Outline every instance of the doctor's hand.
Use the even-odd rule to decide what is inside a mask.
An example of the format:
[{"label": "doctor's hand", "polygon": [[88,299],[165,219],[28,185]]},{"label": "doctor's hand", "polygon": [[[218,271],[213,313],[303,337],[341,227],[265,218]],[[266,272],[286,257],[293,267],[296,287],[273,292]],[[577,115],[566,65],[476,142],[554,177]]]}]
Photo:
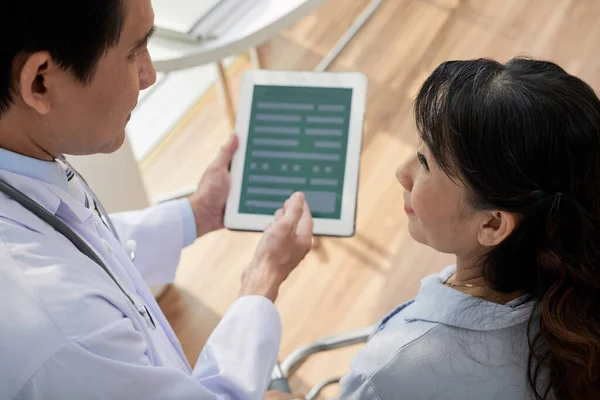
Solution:
[{"label": "doctor's hand", "polygon": [[312,246],[313,219],[303,193],[296,193],[285,202],[284,208],[277,211],[275,215],[275,221],[266,228],[258,246],[252,261],[243,272],[240,296],[253,295],[263,296],[275,302],[281,285],[304,258]]},{"label": "doctor's hand", "polygon": [[229,193],[231,178],[229,169],[234,154],[238,148],[239,142],[237,135],[233,132],[226,144],[222,146],[216,158],[209,166],[200,181],[197,192],[190,196],[189,200],[193,210],[196,222],[197,238],[205,234],[223,228],[224,226],[224,216],[225,204]]}]

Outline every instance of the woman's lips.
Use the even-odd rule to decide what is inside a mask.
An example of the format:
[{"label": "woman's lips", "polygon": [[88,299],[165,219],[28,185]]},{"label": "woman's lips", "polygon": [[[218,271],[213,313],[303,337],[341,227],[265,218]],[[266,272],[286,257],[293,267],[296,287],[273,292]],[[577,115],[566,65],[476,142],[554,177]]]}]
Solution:
[{"label": "woman's lips", "polygon": [[410,215],[414,215],[415,213],[413,209],[405,203],[404,208],[405,212]]}]

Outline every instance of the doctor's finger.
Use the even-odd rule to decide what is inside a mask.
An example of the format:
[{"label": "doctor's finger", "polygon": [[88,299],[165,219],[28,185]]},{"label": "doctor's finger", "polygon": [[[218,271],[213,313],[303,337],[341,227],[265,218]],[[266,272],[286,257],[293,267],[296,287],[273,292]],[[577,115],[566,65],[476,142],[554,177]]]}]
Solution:
[{"label": "doctor's finger", "polygon": [[289,228],[289,234],[295,233],[298,226],[298,223],[303,213],[303,209],[305,201],[303,193],[297,192],[290,198],[289,203],[281,220],[282,222],[286,222]]},{"label": "doctor's finger", "polygon": [[312,238],[313,234],[313,228],[314,224],[313,219],[308,202],[304,202],[303,212],[301,217],[298,223],[298,226],[296,232],[297,235],[300,236]]},{"label": "doctor's finger", "polygon": [[292,201],[292,197],[289,198],[284,202],[283,209],[285,211],[288,209]]},{"label": "doctor's finger", "polygon": [[239,140],[237,134],[232,133],[229,138],[226,144],[222,146],[214,162],[218,167],[228,168],[231,163],[233,157],[239,146]]},{"label": "doctor's finger", "polygon": [[275,221],[279,221],[283,216],[284,214],[284,210],[282,209],[278,209],[274,215]]}]

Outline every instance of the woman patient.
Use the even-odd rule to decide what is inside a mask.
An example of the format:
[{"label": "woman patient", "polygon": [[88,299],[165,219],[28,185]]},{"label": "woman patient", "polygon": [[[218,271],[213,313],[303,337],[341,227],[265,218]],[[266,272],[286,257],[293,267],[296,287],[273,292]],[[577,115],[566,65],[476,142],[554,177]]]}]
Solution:
[{"label": "woman patient", "polygon": [[423,280],[417,298],[392,312],[353,361],[351,372],[342,380],[340,399],[511,399],[572,399],[583,400],[600,399],[600,153],[600,101],[589,86],[552,63],[525,59],[514,59],[505,64],[489,60],[454,61],[441,64],[425,82],[416,99],[415,118],[422,142],[414,158],[397,170],[397,178],[405,190],[405,209],[409,217],[409,230],[414,239],[437,250],[456,255],[456,265]]},{"label": "woman patient", "polygon": [[365,347],[354,358],[350,373],[341,381],[341,399],[458,400],[600,399],[600,101],[589,86],[552,63],[525,59],[514,59],[505,64],[489,60],[454,61],[441,64],[425,82],[416,99],[415,116],[422,142],[414,158],[397,170],[397,178],[405,190],[404,200],[412,238],[442,252],[456,254],[456,265],[424,279],[416,299],[401,306],[384,319]]}]

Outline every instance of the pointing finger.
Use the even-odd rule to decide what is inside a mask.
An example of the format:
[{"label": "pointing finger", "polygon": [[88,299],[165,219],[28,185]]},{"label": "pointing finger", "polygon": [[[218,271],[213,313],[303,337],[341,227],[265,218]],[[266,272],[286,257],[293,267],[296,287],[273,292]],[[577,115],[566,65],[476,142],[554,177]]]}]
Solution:
[{"label": "pointing finger", "polygon": [[298,192],[293,194],[289,201],[288,205],[282,218],[280,219],[288,223],[290,229],[289,233],[292,233],[296,231],[299,221],[303,213],[303,205],[305,202],[303,193]]},{"label": "pointing finger", "polygon": [[297,231],[296,232],[298,236],[313,237],[313,219],[308,202],[304,201],[303,207],[303,211],[300,219],[298,223]]}]

